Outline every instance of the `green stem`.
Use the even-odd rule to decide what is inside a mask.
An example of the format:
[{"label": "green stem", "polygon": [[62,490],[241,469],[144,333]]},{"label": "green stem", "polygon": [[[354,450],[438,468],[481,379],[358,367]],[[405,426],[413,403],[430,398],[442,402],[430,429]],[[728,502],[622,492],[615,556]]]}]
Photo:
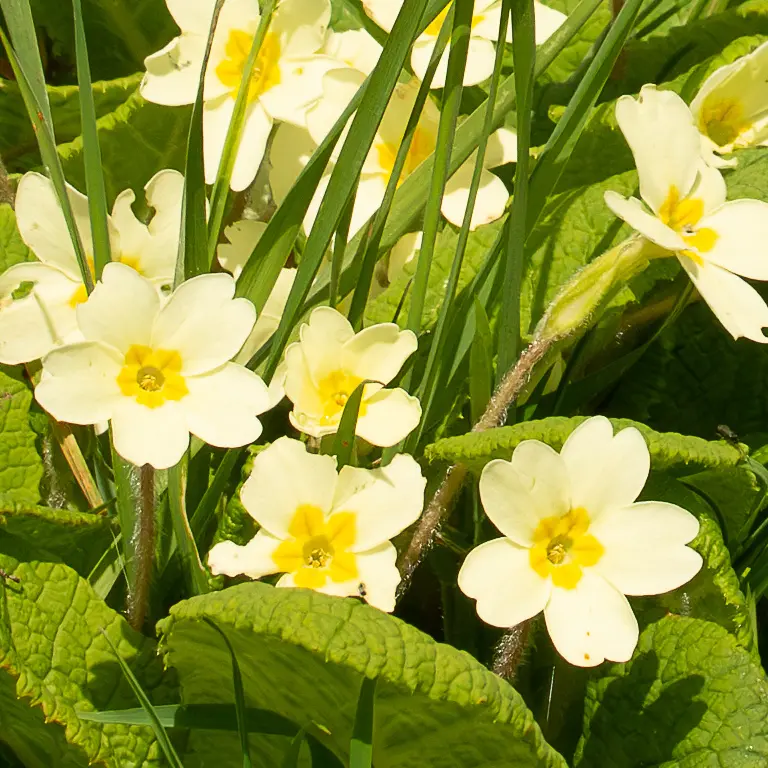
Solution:
[{"label": "green stem", "polygon": [[155,543],[155,494],[154,483],[155,471],[151,465],[145,464],[140,469],[140,480],[139,505],[134,534],[135,540],[135,552],[133,581],[129,594],[127,614],[130,625],[137,631],[141,631],[145,622],[148,606],[152,576],[153,558]]}]

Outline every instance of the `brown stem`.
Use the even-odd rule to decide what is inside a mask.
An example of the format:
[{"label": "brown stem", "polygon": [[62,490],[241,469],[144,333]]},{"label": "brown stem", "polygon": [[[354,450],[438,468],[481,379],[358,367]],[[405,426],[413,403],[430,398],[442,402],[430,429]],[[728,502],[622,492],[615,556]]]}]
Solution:
[{"label": "brown stem", "polygon": [[15,203],[15,196],[13,188],[9,179],[5,165],[0,158],[0,204],[9,204],[12,208]]},{"label": "brown stem", "polygon": [[[408,588],[412,574],[421,562],[433,543],[437,532],[449,514],[466,478],[468,471],[466,465],[460,463],[449,467],[441,484],[427,506],[407,549],[401,558],[399,564],[402,579],[398,588],[398,595],[402,595]],[[473,428],[472,432],[481,432],[499,426],[505,419],[508,408],[520,394],[528,381],[535,365],[542,359],[551,348],[556,339],[536,339],[523,353],[514,366],[509,370],[500,383],[488,404],[485,411]]]},{"label": "brown stem", "polygon": [[75,437],[68,424],[51,420],[52,433],[58,444],[66,461],[70,468],[74,477],[92,510],[104,506],[104,500],[96,484]]},{"label": "brown stem", "polygon": [[151,583],[155,542],[155,504],[154,471],[152,465],[146,464],[140,468],[140,482],[139,505],[134,534],[135,539],[134,576],[128,597],[127,616],[129,623],[135,630],[141,631],[146,617]]},{"label": "brown stem", "polygon": [[516,670],[524,654],[530,632],[531,620],[526,620],[510,629],[504,634],[496,647],[493,665],[494,673],[511,682],[514,678]]}]

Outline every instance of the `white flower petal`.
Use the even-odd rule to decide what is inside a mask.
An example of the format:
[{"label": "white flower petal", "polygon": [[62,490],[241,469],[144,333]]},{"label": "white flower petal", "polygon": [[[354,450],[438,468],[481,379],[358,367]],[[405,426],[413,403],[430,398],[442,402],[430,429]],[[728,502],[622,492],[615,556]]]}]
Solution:
[{"label": "white flower petal", "polygon": [[224,366],[209,373],[185,378],[189,393],[180,401],[190,432],[211,445],[230,448],[239,447],[254,442],[262,432],[262,426],[257,416],[270,408],[271,404],[268,388],[259,376],[241,365],[227,362]]},{"label": "white flower petal", "polygon": [[551,510],[538,507],[537,500],[541,497],[534,498],[528,484],[507,461],[497,459],[489,462],[483,469],[479,482],[479,492],[483,507],[488,518],[502,533],[516,544],[525,547],[530,547],[533,543],[533,533],[541,519],[550,516]]},{"label": "white flower petal", "polygon": [[402,0],[362,0],[363,7],[367,15],[380,27],[387,32],[391,31],[403,3]]},{"label": "white flower petal", "polygon": [[564,459],[554,449],[539,440],[525,440],[516,447],[510,461],[511,466],[528,490],[537,510],[545,517],[561,516],[567,513],[571,507],[570,479]]},{"label": "white flower petal", "polygon": [[585,509],[593,523],[604,513],[612,509],[630,504],[638,497],[647,479],[650,469],[650,454],[644,438],[634,426],[623,429],[614,436],[612,424],[604,416],[594,416],[577,427],[567,439],[561,451],[570,478],[572,507]]},{"label": "white flower petal", "polygon": [[358,554],[387,542],[418,519],[423,508],[426,480],[422,475],[419,464],[409,455],[400,454],[395,456],[389,465],[372,470],[362,469],[345,466],[340,470],[333,503],[333,512],[350,512],[355,514],[355,544],[349,549]]},{"label": "white flower petal", "polygon": [[77,316],[80,329],[87,340],[104,342],[125,354],[131,345],[150,345],[153,323],[160,304],[160,298],[152,283],[124,264],[113,262],[105,266],[101,280],[96,286],[86,302],[77,307]]},{"label": "white flower petal", "polygon": [[742,199],[728,202],[702,219],[697,225],[698,229],[707,228],[713,230],[717,236],[712,248],[701,253],[703,258],[737,275],[758,280],[768,280],[768,203],[758,200]]},{"label": "white flower petal", "polygon": [[178,402],[168,401],[155,408],[150,408],[140,404],[133,398],[123,397],[114,405],[111,421],[115,451],[121,456],[138,467],[148,463],[156,469],[167,469],[180,461],[189,445],[189,434],[183,412]]},{"label": "white flower petal", "polygon": [[270,150],[270,167],[269,179],[273,197],[278,205],[282,203],[290,189],[309,160],[317,145],[306,129],[288,124],[280,124],[275,131]]},{"label": "white flower petal", "polygon": [[484,162],[484,167],[489,168],[493,168],[510,163],[517,162],[518,150],[518,143],[516,131],[505,128],[500,128],[489,136]]},{"label": "white flower petal", "polygon": [[542,44],[554,34],[567,19],[566,15],[535,0],[534,3],[535,25],[535,42],[537,46]]},{"label": "white flower petal", "polygon": [[246,340],[254,325],[256,313],[251,302],[243,298],[233,299],[235,285],[232,277],[224,273],[201,275],[184,282],[177,288],[157,315],[152,332],[152,347],[178,351],[182,360],[182,375],[193,375],[211,371],[233,358]]},{"label": "white flower petal", "polygon": [[269,30],[281,38],[281,56],[286,57],[302,56],[314,53],[320,49],[324,43],[331,14],[330,0],[281,0],[274,14]]},{"label": "white flower petal", "polygon": [[602,661],[626,662],[630,659],[637,644],[639,633],[637,621],[625,596],[599,576],[586,569],[575,588],[570,590],[554,588],[544,612],[547,628],[556,650],[570,663],[582,667],[598,666]]},{"label": "white flower petal", "polygon": [[217,257],[222,268],[231,273],[237,280],[267,226],[265,222],[250,220],[240,220],[225,228],[224,233],[229,242],[219,245],[217,251]]},{"label": "white flower petal", "polygon": [[204,35],[207,39],[216,0],[166,0],[167,7],[175,22],[183,32],[189,32]]},{"label": "white flower petal", "polygon": [[369,327],[358,333],[343,345],[343,367],[362,379],[370,379],[387,385],[400,371],[408,358],[417,350],[418,342],[415,334],[408,330],[402,331],[395,323],[381,323]]},{"label": "white flower petal", "polygon": [[340,62],[330,57],[314,55],[312,56],[292,59],[281,64],[280,82],[261,95],[259,101],[273,120],[287,122],[302,127],[306,125],[308,111],[324,97],[324,77],[328,72],[340,69]]},{"label": "white flower petal", "polygon": [[230,541],[223,541],[213,546],[209,552],[207,561],[211,572],[215,575],[223,574],[231,577],[242,575],[255,579],[278,572],[277,566],[272,556],[275,550],[279,545],[281,540],[272,536],[262,528],[250,542],[243,546],[238,545]]},{"label": "white flower petal", "polygon": [[658,90],[652,84],[642,87],[638,100],[630,96],[620,96],[616,106],[616,119],[633,153],[640,181],[640,192],[644,201],[657,213],[674,187],[680,197],[686,197],[695,182],[700,155],[700,139],[690,111],[684,101],[675,92]]},{"label": "white flower petal", "polygon": [[352,29],[341,32],[330,31],[326,38],[322,51],[326,55],[344,63],[349,67],[368,74],[372,71],[379,59],[383,49],[381,45],[364,29]]},{"label": "white flower petal", "polygon": [[46,374],[36,388],[35,396],[38,401],[56,420],[76,424],[90,425],[109,420],[122,397],[117,381],[122,363],[120,356],[108,346],[94,342],[81,342],[51,351],[43,360],[43,367]]},{"label": "white flower petal", "polygon": [[396,565],[397,551],[390,542],[386,542],[380,546],[357,555],[356,560],[359,581],[354,591],[346,593],[353,596],[360,595],[361,586],[365,593],[364,598],[369,604],[385,612],[392,612],[395,607],[396,589],[402,579]]},{"label": "white flower petal", "polygon": [[458,586],[464,594],[478,602],[476,608],[479,617],[488,625],[505,628],[512,627],[538,614],[545,608],[552,590],[551,581],[540,576],[531,568],[528,549],[518,545],[506,538],[498,538],[478,546],[469,553],[458,574]]},{"label": "white flower petal", "polygon": [[336,460],[331,456],[308,454],[303,443],[282,436],[255,457],[251,474],[242,487],[240,497],[249,514],[272,535],[284,539],[289,537],[289,527],[298,508],[304,504],[316,507],[326,514],[330,511],[337,481]]},{"label": "white flower petal", "polygon": [[205,182],[210,185],[215,183],[226,137],[233,114],[235,100],[227,93],[214,99],[207,100],[203,106],[203,145]]},{"label": "white flower petal", "polygon": [[394,283],[400,276],[404,272],[406,265],[413,261],[417,257],[420,250],[423,236],[423,232],[413,232],[402,236],[393,247],[389,254],[389,260],[387,274],[387,278],[390,284]]},{"label": "white flower petal", "polygon": [[262,105],[260,100],[248,107],[238,148],[230,184],[232,191],[241,191],[247,188],[254,179],[263,160],[273,121]]},{"label": "white flower petal", "polygon": [[768,325],[768,307],[757,291],[741,278],[718,266],[705,261],[699,264],[682,254],[678,254],[678,258],[699,292],[726,330],[735,339],[744,337],[760,343],[768,343],[768,339],[761,330]]},{"label": "white flower petal", "polygon": [[697,177],[694,186],[689,194],[689,198],[702,201],[705,215],[721,206],[726,201],[727,189],[724,178],[718,169],[709,165],[702,159],[699,164]]},{"label": "white flower petal", "polygon": [[[54,348],[57,344],[70,341],[79,334],[73,298],[82,287],[82,283],[74,281],[59,269],[37,262],[15,264],[0,275],[0,362],[7,365],[14,365],[38,359]],[[24,298],[14,299],[10,295],[24,283],[35,283],[32,292]]]},{"label": "white flower petal", "polygon": [[[328,71],[322,78],[323,98],[306,112],[306,126],[312,139],[316,145],[320,144],[327,135],[353,97],[365,81],[365,74],[357,70],[339,67]],[[342,134],[339,143],[343,143],[346,134]],[[336,158],[341,148],[334,150]]]},{"label": "white flower petal", "polygon": [[136,198],[135,193],[130,188],[121,192],[116,198],[111,212],[112,220],[120,235],[121,252],[112,254],[112,260],[119,261],[123,251],[127,254],[132,256],[141,252],[144,248],[149,235],[147,227],[137,219],[133,211],[132,206]]},{"label": "white flower petal", "polygon": [[257,351],[268,341],[278,328],[288,297],[296,276],[297,268],[283,268],[266,302],[262,311],[259,315],[251,333],[234,361],[246,364]]},{"label": "white flower petal", "polygon": [[[504,183],[489,171],[483,169],[470,224],[470,230],[473,231],[479,227],[497,220],[504,214],[509,197],[509,193]],[[448,221],[458,227],[462,225],[468,200],[471,181],[474,171],[473,163],[465,162],[447,182],[441,206],[441,212]]]},{"label": "white flower petal", "polygon": [[685,242],[680,235],[665,224],[654,215],[648,212],[640,201],[634,197],[626,199],[614,191],[609,190],[604,193],[604,200],[613,213],[623,220],[645,237],[663,248],[673,251],[683,250],[687,247]]},{"label": "white flower petal", "polygon": [[312,376],[316,381],[331,371],[338,369],[342,365],[344,345],[354,336],[354,332],[347,318],[331,307],[320,306],[312,311],[308,322],[301,325],[299,333],[302,352]]},{"label": "white flower petal", "polygon": [[208,35],[207,31],[202,34],[184,34],[172,40],[163,48],[144,59],[144,64],[147,71],[140,86],[141,95],[148,101],[168,106],[179,106],[193,103],[196,97]]},{"label": "white flower petal", "polygon": [[[64,217],[51,182],[48,178],[38,173],[31,172],[24,175],[19,183],[15,203],[16,218],[20,236],[41,262],[57,267],[74,279],[80,279],[81,274]],[[90,218],[87,198],[73,187],[67,185],[68,197],[86,255],[92,255],[92,243],[90,227]]]},{"label": "white flower petal", "polygon": [[358,418],[356,434],[373,445],[387,447],[397,444],[415,429],[421,418],[422,411],[418,398],[410,395],[403,389],[383,389],[365,400],[365,413]]},{"label": "white flower petal", "polygon": [[605,550],[594,569],[625,595],[652,595],[661,594],[684,585],[700,570],[703,561],[699,554],[685,545],[697,535],[699,528],[697,519],[684,509],[669,503],[652,501],[638,503],[606,513],[588,531],[597,538]]}]

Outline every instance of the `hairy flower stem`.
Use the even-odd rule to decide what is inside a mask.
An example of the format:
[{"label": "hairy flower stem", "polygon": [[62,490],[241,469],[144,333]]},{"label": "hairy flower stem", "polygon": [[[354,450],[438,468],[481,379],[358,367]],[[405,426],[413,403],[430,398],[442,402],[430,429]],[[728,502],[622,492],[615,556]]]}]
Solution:
[{"label": "hairy flower stem", "polygon": [[[582,269],[566,283],[548,308],[537,328],[532,342],[524,351],[516,363],[504,376],[472,432],[481,432],[503,425],[510,406],[525,388],[536,366],[551,358],[564,344],[572,342],[592,325],[621,288],[648,265],[650,259],[672,255],[640,237],[634,236],[606,252]],[[467,476],[468,467],[458,462],[448,469],[440,486],[428,504],[407,548],[398,564],[402,578],[398,590],[398,598],[407,590],[413,573],[433,544],[437,532],[450,513]]]},{"label": "hairy flower stem", "polygon": [[531,620],[529,619],[506,631],[497,645],[495,651],[493,666],[493,672],[510,682],[514,680],[516,670],[522,660],[527,644],[531,626]]},{"label": "hairy flower stem", "polygon": [[142,630],[146,617],[150,591],[155,543],[155,490],[154,485],[155,473],[152,465],[146,464],[140,468],[140,484],[138,500],[138,511],[134,533],[135,545],[134,549],[135,557],[134,561],[133,578],[128,597],[127,616],[130,625],[137,631]]}]

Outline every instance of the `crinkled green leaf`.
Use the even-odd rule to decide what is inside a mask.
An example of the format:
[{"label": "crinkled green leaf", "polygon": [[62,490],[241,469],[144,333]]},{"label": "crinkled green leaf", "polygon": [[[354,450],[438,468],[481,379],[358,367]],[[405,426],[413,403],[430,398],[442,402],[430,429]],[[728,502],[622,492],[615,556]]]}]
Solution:
[{"label": "crinkled green leaf", "polygon": [[0,499],[7,503],[34,504],[40,499],[39,485],[43,472],[42,462],[36,450],[35,442],[36,436],[29,424],[28,417],[29,408],[32,400],[32,393],[24,381],[19,369],[6,368],[0,371]]},{"label": "crinkled green leaf", "polygon": [[[163,678],[163,671],[152,641],[133,631],[121,616],[107,607],[77,573],[64,565],[38,561],[19,562],[16,558],[2,554],[0,558],[0,567],[18,578],[20,583],[0,581],[0,677],[4,678],[0,688],[8,698],[10,682],[20,703],[43,713],[46,723],[38,716],[19,715],[9,719],[9,725],[21,730],[0,736],[11,744],[21,742],[30,750],[51,748],[51,754],[40,757],[40,766],[86,766],[90,763],[99,763],[114,768],[162,766],[151,729],[144,727],[109,724],[101,725],[80,720],[75,712],[83,710],[128,708],[136,704],[129,685],[124,678],[101,631],[104,630],[155,700],[161,703],[171,700],[174,690]],[[62,730],[70,747],[65,750],[60,735]],[[59,762],[54,749],[63,754]]]},{"label": "crinkled green leaf", "polygon": [[[132,188],[140,198],[144,186],[155,173],[166,168],[183,171],[187,136],[191,107],[168,107],[147,102],[136,90],[123,104],[97,121],[107,195],[111,203],[123,189]],[[59,153],[67,180],[81,191],[85,189],[82,149],[82,138],[78,137],[72,142],[59,146]]]},{"label": "crinkled green leaf", "polygon": [[[241,665],[247,705],[267,707],[302,726],[347,760],[361,677],[377,677],[373,761],[377,768],[435,765],[460,768],[495,765],[513,765],[517,768],[565,768],[565,761],[545,743],[535,722],[516,691],[465,653],[437,642],[405,623],[353,599],[334,598],[304,590],[277,589],[261,583],[248,583],[179,603],[159,626],[166,663],[179,673],[183,702],[232,703],[228,653],[204,619],[211,618],[229,637]],[[237,734],[193,736],[194,754],[185,757],[185,766],[214,764],[221,767],[243,765]],[[261,765],[274,765],[287,744],[252,736],[252,755],[259,755]]]},{"label": "crinkled green leaf", "polygon": [[[165,46],[179,32],[170,15],[163,0],[84,0],[83,5],[84,21],[94,79],[105,79],[128,75],[142,68],[145,57]],[[32,10],[36,24],[42,27],[53,41],[54,53],[73,66],[75,57],[72,4],[70,0],[31,0]]]},{"label": "crinkled green leaf", "polygon": [[683,26],[675,26],[665,35],[632,42],[625,49],[622,77],[609,81],[603,95],[604,100],[610,100],[623,93],[637,93],[645,83],[669,81],[687,72],[711,57],[719,55],[730,42],[747,35],[768,34],[768,0],[752,0],[740,4],[727,12],[704,18]]},{"label": "crinkled green leaf", "polygon": [[612,665],[590,683],[587,692],[584,735],[577,750],[575,768],[636,768],[640,766],[657,766],[665,768],[757,768],[768,763],[768,685],[763,671],[724,629],[711,622],[679,616],[671,616],[649,626],[641,635],[635,654],[629,663]]},{"label": "crinkled green leaf", "polygon": [[[481,469],[490,459],[501,458],[509,459],[514,448],[523,440],[538,439],[559,450],[571,432],[584,421],[586,417],[552,417],[542,420],[525,422],[480,433],[470,433],[437,441],[425,449],[425,457],[431,462],[466,462],[475,470]],[[705,469],[735,467],[743,457],[739,449],[721,442],[709,442],[697,437],[691,437],[679,434],[656,432],[642,424],[625,419],[611,419],[615,432],[632,425],[643,434],[649,447],[653,470],[673,470],[680,475],[689,475]]]},{"label": "crinkled green leaf", "polygon": [[725,424],[741,436],[764,430],[768,422],[768,399],[765,392],[768,379],[768,359],[762,346],[744,339],[735,342],[721,326],[708,307],[701,302],[686,309],[679,319],[648,350],[642,360],[620,383],[607,407],[608,414],[620,414],[643,422],[656,429],[663,428],[708,438],[716,438],[718,425]]},{"label": "crinkled green leaf", "polygon": [[9,204],[1,204],[0,209],[0,272],[5,271],[8,267],[21,262],[33,260],[33,255],[22,240],[17,227],[15,213]]},{"label": "crinkled green leaf", "polygon": [[0,554],[24,560],[42,560],[53,563],[60,562],[72,568],[86,578],[113,540],[113,521],[105,516],[41,507],[16,506],[0,508]]},{"label": "crinkled green leaf", "polygon": [[[0,156],[10,172],[23,172],[40,166],[40,157],[36,139],[17,84],[11,81],[0,80]],[[80,112],[77,86],[48,86],[47,90],[54,122],[57,140],[59,144],[71,141],[80,135]],[[142,75],[138,74],[114,80],[93,83],[94,104],[99,118],[121,105],[137,87]]]}]

